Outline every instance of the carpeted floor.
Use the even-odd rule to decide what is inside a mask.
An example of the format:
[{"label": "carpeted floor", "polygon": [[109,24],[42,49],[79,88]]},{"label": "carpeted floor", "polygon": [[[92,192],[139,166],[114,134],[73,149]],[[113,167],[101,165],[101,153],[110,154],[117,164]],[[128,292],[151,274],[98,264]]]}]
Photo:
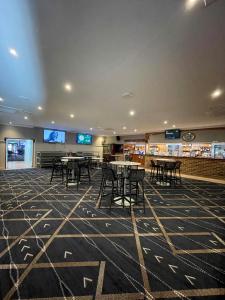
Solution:
[{"label": "carpeted floor", "polygon": [[185,180],[180,188],[171,188],[152,185],[147,177],[145,189],[147,209],[145,215],[142,208],[133,208],[130,216],[128,210],[120,207],[113,207],[110,213],[106,201],[101,209],[96,208],[101,171],[94,171],[91,185],[82,183],[78,192],[75,187],[66,188],[58,180],[49,185],[49,171],[41,168],[0,172],[0,299],[116,299],[225,299],[225,186],[201,181]]}]

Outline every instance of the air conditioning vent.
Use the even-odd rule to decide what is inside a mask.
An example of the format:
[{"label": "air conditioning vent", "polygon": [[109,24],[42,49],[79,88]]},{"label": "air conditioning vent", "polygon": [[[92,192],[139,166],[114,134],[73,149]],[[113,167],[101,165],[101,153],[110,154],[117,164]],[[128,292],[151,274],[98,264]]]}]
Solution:
[{"label": "air conditioning vent", "polygon": [[17,112],[17,109],[15,108],[5,106],[1,106],[0,104],[0,112],[9,113],[13,114]]}]

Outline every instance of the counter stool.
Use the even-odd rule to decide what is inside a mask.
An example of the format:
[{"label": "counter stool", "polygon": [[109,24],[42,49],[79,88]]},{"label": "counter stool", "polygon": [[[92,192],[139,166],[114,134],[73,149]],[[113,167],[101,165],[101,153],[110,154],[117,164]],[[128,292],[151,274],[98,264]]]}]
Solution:
[{"label": "counter stool", "polygon": [[180,161],[176,161],[175,168],[175,176],[176,184],[178,181],[181,185],[182,184],[181,177],[181,166],[182,162]]},{"label": "counter stool", "polygon": [[[144,184],[145,170],[143,169],[131,169],[129,172],[127,179],[128,179],[129,191],[129,195],[126,200],[127,201],[129,202],[130,206],[130,213],[131,211],[131,206],[133,203],[138,204],[138,203],[142,203],[144,208],[144,214],[145,212],[145,207],[144,188]],[[141,199],[138,199],[139,193],[139,184],[141,187],[142,191],[142,195]],[[133,200],[131,195],[135,195],[135,203]],[[133,194],[132,191],[135,191],[135,193]]]},{"label": "counter stool", "polygon": [[64,165],[60,158],[54,158],[52,162],[52,171],[50,181],[50,185],[52,182],[53,178],[61,178],[62,180],[62,184],[64,180]]},{"label": "counter stool", "polygon": [[155,160],[151,160],[150,165],[150,180],[152,181],[155,180],[153,179],[158,180],[159,177],[160,167],[156,162]]},{"label": "counter stool", "polygon": [[[118,201],[114,199],[117,194],[118,196],[118,181],[119,179],[113,169],[107,166],[108,167],[102,168],[102,178],[99,195],[100,199],[99,205],[99,209],[101,206],[102,198],[106,196],[111,195],[110,200],[110,208],[111,210],[112,203],[116,203]],[[109,188],[109,192],[105,194],[104,193],[107,188]]]},{"label": "counter stool", "polygon": [[162,168],[162,173],[163,171],[162,177],[163,183],[169,183],[170,186],[172,186],[172,184],[176,184],[175,170],[176,162],[165,162],[164,166]]},{"label": "counter stool", "polygon": [[91,179],[90,171],[91,165],[91,159],[87,158],[89,159],[85,159],[85,160],[78,163],[79,171],[79,179],[84,178],[88,178],[89,183],[90,185]]}]

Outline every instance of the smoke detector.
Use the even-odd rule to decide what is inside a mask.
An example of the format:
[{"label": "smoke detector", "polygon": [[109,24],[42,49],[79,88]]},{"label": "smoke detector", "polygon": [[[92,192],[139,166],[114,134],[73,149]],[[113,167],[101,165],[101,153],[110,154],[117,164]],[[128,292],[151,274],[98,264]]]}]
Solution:
[{"label": "smoke detector", "polygon": [[130,98],[134,96],[135,95],[131,92],[126,92],[122,94],[122,97],[125,98]]}]

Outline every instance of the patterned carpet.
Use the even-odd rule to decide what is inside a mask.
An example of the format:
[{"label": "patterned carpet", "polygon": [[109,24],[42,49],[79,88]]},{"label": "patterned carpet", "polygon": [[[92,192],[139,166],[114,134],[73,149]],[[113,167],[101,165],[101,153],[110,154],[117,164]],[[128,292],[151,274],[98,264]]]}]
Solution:
[{"label": "patterned carpet", "polygon": [[26,170],[2,171],[0,178],[0,299],[7,299],[152,299],[225,299],[225,186],[201,181],[185,180],[180,188],[171,188],[152,185],[147,176],[145,190],[147,211],[144,215],[142,208],[134,207],[130,216],[127,208],[113,207],[110,213],[106,201],[101,209],[96,208],[101,175],[101,171],[93,171],[91,185],[82,182],[78,192],[74,186],[67,189],[58,180],[49,185],[49,171],[42,169],[28,169]]}]

